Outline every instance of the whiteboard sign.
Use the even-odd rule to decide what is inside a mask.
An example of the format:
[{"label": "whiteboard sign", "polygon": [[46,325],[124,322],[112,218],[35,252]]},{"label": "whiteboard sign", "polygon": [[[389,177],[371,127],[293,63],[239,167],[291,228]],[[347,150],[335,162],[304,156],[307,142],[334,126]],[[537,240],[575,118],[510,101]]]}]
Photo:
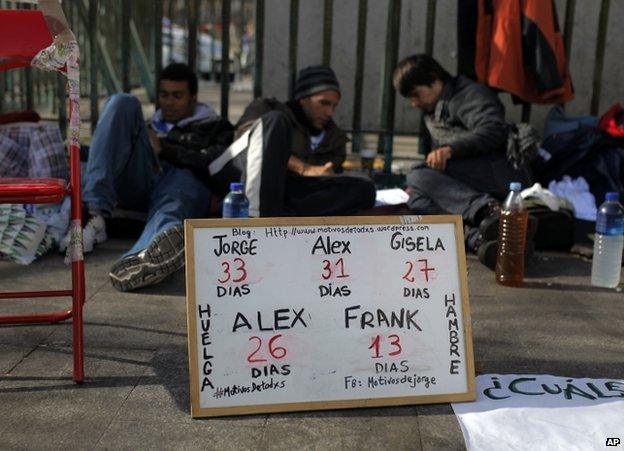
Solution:
[{"label": "whiteboard sign", "polygon": [[186,220],[186,267],[191,409],[193,417],[459,401],[474,400],[474,368],[462,227],[460,216],[402,217],[275,218],[236,220]]}]

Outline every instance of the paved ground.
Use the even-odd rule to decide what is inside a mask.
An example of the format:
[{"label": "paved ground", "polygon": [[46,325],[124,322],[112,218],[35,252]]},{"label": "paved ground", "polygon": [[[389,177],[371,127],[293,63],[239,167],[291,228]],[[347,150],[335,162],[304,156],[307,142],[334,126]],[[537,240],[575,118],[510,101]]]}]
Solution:
[{"label": "paved ground", "polygon": [[[132,294],[117,293],[106,279],[109,266],[131,243],[123,240],[110,240],[87,257],[87,302],[85,313],[86,361],[86,384],[77,387],[71,382],[70,325],[10,327],[0,327],[0,449],[394,449],[463,449],[462,435],[450,405],[420,406],[193,420],[189,414],[188,371],[187,365],[184,278],[181,272],[163,285]],[[621,291],[597,289],[589,286],[590,262],[568,254],[538,254],[529,272],[526,287],[513,290],[496,285],[491,272],[471,258],[468,266],[476,367],[478,372],[547,373],[579,377],[621,378],[624,373],[624,297]],[[48,256],[26,268],[0,261],[0,290],[48,287],[68,277],[60,256]],[[25,311],[25,301],[3,301],[3,312]],[[43,300],[43,306],[61,305],[61,301]]]}]

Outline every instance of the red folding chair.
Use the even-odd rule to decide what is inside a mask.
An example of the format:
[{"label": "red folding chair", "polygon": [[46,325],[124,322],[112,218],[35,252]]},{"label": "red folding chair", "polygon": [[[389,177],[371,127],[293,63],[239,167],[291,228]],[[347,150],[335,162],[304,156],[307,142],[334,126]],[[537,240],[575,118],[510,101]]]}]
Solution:
[{"label": "red folding chair", "polygon": [[73,379],[77,384],[84,380],[83,357],[83,315],[82,310],[85,299],[84,263],[82,254],[81,199],[80,168],[78,133],[79,129],[78,48],[58,1],[45,0],[40,3],[40,10],[0,10],[0,70],[31,66],[61,71],[67,74],[69,91],[69,130],[70,180],[54,179],[0,178],[0,203],[32,204],[61,202],[65,195],[71,195],[71,228],[72,238],[68,255],[71,262],[72,289],[56,290],[9,292],[0,293],[0,299],[55,297],[72,297],[71,308],[59,311],[26,315],[0,315],[0,325],[34,323],[56,323],[71,318],[73,329]]}]

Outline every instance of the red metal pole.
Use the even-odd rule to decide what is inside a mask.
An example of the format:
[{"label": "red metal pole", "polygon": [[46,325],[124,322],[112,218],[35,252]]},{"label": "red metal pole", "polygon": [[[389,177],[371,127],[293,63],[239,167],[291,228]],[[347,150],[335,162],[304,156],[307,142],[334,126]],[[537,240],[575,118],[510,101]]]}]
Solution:
[{"label": "red metal pole", "polygon": [[4,292],[0,293],[0,299],[8,299],[29,298],[50,297],[54,297],[73,296],[73,290],[42,290],[44,291],[20,292]]},{"label": "red metal pole", "polygon": [[[84,354],[83,345],[83,306],[86,294],[85,289],[84,261],[81,248],[80,253],[80,259],[76,261],[72,261],[72,288],[73,292],[72,301],[72,309],[73,355],[74,371],[73,378],[75,382],[79,384],[83,382],[84,378],[84,365],[83,358]],[[82,234],[82,214],[81,191],[80,158],[80,151],[79,146],[70,142],[70,169],[71,191],[71,216],[72,224],[76,221],[79,225],[77,233]],[[69,102],[70,124],[72,119],[72,104],[70,98]],[[82,238],[79,242],[82,244]]]},{"label": "red metal pole", "polygon": [[72,310],[64,310],[60,312],[25,315],[3,316],[0,317],[0,325],[7,324],[13,324],[11,325],[20,324],[43,323],[56,323],[67,319],[73,316]]}]

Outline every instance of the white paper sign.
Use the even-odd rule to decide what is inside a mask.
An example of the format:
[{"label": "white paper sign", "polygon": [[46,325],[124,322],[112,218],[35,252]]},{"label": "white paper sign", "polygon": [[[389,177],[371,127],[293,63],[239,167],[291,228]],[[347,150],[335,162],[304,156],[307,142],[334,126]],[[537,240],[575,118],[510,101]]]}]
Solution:
[{"label": "white paper sign", "polygon": [[489,374],[477,376],[477,401],[451,404],[459,420],[468,450],[497,451],[504,449],[523,450],[567,450],[622,449],[624,440],[624,380],[606,379],[571,378],[548,375]]}]

